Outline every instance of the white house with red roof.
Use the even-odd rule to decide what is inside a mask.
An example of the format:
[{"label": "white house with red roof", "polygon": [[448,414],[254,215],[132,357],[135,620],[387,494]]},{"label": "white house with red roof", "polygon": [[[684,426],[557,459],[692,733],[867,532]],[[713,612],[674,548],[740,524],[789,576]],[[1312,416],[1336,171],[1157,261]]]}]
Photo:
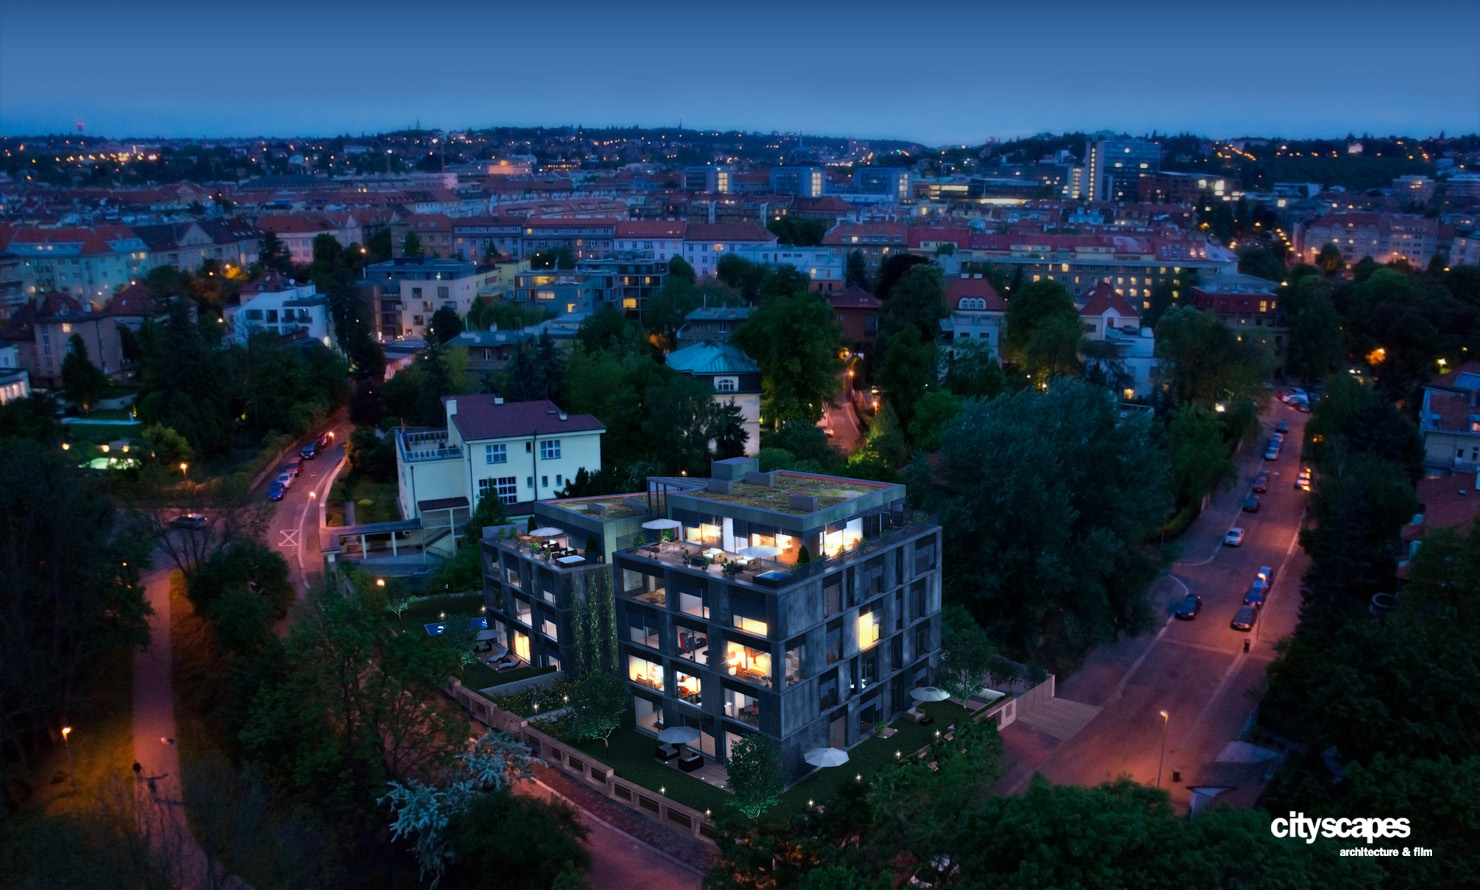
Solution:
[{"label": "white house with red roof", "polygon": [[986,343],[995,359],[1001,363],[1000,344],[1007,306],[990,281],[980,273],[962,273],[947,280],[945,297],[949,314],[941,320],[942,337],[951,351],[955,345],[967,342]]},{"label": "white house with red roof", "polygon": [[253,333],[266,333],[279,337],[300,334],[332,347],[329,328],[327,300],[311,283],[299,284],[275,271],[271,271],[263,277],[244,286],[240,294],[240,305],[225,307],[224,314],[228,336],[239,342],[245,342]]},{"label": "white house with red roof", "polygon": [[20,259],[24,293],[29,298],[55,291],[85,300],[105,300],[118,289],[130,285],[146,272],[148,255],[146,243],[125,225],[104,224],[91,227],[46,228],[29,226],[15,229],[6,252]]},{"label": "white house with red roof", "polygon": [[1079,314],[1084,326],[1085,337],[1094,340],[1104,340],[1108,331],[1126,328],[1139,329],[1141,313],[1107,282],[1101,281],[1090,288],[1079,301]]},{"label": "white house with red roof", "polygon": [[445,527],[458,534],[481,497],[499,497],[512,517],[528,513],[534,501],[555,497],[583,468],[592,475],[601,469],[600,442],[605,427],[590,414],[570,415],[550,401],[508,402],[489,393],[442,398],[447,417],[445,428],[396,430],[399,500],[403,518],[423,520],[424,528]]}]

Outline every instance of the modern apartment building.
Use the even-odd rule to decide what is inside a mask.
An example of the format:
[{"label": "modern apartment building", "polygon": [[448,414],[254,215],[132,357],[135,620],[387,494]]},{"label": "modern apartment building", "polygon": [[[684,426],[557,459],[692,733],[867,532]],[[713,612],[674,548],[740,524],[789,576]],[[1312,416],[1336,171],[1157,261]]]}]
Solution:
[{"label": "modern apartment building", "polygon": [[[564,556],[550,558],[520,539],[484,538],[484,576],[490,625],[510,649],[536,666],[567,663],[572,589],[614,588],[620,668],[630,687],[638,726],[654,733],[665,727],[691,726],[700,734],[693,747],[712,757],[726,758],[734,741],[746,734],[763,733],[775,743],[790,774],[804,772],[803,752],[819,746],[849,747],[912,705],[909,689],[930,683],[939,658],[941,591],[941,528],[929,518],[906,509],[904,485],[781,471],[760,474],[755,458],[715,461],[711,479],[650,478],[645,493],[534,504],[535,520],[562,531]],[[661,543],[652,521],[667,520],[673,541]]]},{"label": "modern apartment building", "polygon": [[500,275],[496,269],[463,261],[424,257],[403,257],[365,267],[361,286],[367,289],[377,323],[376,328],[382,339],[423,338],[428,323],[437,309],[446,307],[455,310],[459,316],[465,316],[479,295],[503,292]]}]

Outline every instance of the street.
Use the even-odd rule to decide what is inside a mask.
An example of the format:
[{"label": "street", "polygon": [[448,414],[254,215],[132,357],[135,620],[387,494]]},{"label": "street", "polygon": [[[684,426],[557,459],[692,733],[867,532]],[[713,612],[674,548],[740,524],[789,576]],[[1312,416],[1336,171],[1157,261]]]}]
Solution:
[{"label": "street", "polygon": [[[1170,790],[1174,805],[1185,812],[1191,799],[1185,785],[1230,742],[1239,739],[1256,708],[1258,695],[1277,641],[1292,632],[1298,622],[1301,578],[1309,562],[1296,540],[1309,495],[1294,486],[1306,416],[1276,401],[1262,418],[1261,433],[1238,453],[1239,481],[1219,493],[1184,536],[1184,557],[1152,590],[1153,603],[1165,620],[1155,634],[1118,642],[1093,651],[1081,669],[1058,684],[1058,698],[1103,707],[1075,736],[1061,741],[1032,726],[1030,717],[1003,730],[1004,741],[1019,763],[997,786],[1003,794],[1022,790],[1035,769],[1054,783],[1093,785],[1123,774],[1149,785],[1160,784]],[[1261,565],[1275,568],[1274,582],[1252,633],[1237,632],[1228,626]],[[1257,513],[1242,512],[1240,506],[1260,468],[1270,470],[1269,488]],[[1188,592],[1202,596],[1202,610],[1192,622],[1171,618],[1172,608]],[[1265,446],[1277,420],[1290,424],[1279,459],[1262,461]],[[1222,546],[1222,538],[1231,525],[1245,529],[1245,540],[1240,548]]]}]

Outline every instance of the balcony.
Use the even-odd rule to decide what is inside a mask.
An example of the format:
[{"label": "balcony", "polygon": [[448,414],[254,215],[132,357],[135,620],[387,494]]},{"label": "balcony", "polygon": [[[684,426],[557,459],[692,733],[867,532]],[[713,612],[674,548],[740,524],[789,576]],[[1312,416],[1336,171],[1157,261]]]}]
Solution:
[{"label": "balcony", "polygon": [[398,446],[403,462],[417,462],[460,459],[462,452],[458,446],[448,444],[448,439],[444,430],[409,430],[396,433]]},{"label": "balcony", "polygon": [[511,537],[485,537],[485,541],[490,541],[502,550],[546,564],[554,571],[565,571],[601,561],[600,555],[589,555],[587,551],[567,545],[568,535],[561,535],[551,539],[533,538],[510,530]]}]

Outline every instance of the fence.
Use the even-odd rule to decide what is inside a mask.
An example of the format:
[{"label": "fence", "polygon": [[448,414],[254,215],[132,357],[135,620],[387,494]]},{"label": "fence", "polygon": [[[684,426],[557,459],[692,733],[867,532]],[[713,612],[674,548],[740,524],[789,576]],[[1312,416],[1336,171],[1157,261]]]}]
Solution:
[{"label": "fence", "polygon": [[582,782],[586,787],[604,794],[609,799],[671,827],[713,844],[716,838],[716,826],[706,815],[669,799],[642,786],[618,777],[612,768],[538,730],[525,718],[503,711],[478,692],[464,687],[456,678],[449,678],[447,691],[481,723],[524,742],[551,766]]}]

